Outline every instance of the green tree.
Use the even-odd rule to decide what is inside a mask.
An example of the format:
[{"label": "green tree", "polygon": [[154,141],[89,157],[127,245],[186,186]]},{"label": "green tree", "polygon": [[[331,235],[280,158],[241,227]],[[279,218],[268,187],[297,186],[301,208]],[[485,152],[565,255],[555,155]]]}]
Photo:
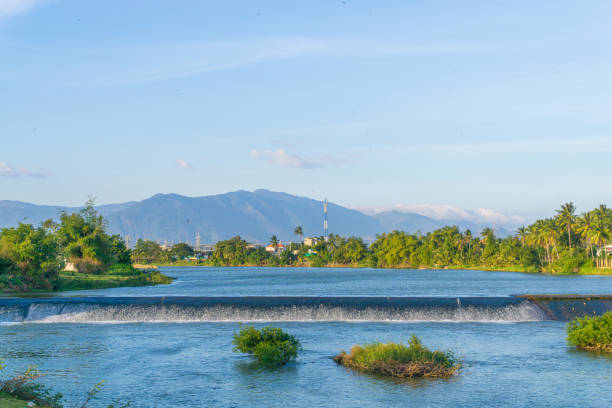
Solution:
[{"label": "green tree", "polygon": [[186,243],[178,243],[173,245],[170,251],[170,255],[173,259],[180,260],[194,255],[194,249]]},{"label": "green tree", "polygon": [[168,253],[156,242],[149,240],[138,239],[134,248],[132,251],[132,260],[137,263],[148,264],[159,262],[163,263],[169,261]]},{"label": "green tree", "polygon": [[274,247],[276,248],[279,242],[278,237],[277,239],[276,235],[273,235],[270,239],[270,244]]},{"label": "green tree", "polygon": [[576,208],[572,202],[569,202],[562,205],[560,210],[556,210],[560,226],[567,229],[568,237],[568,246],[571,251],[571,241],[571,233],[575,225],[576,219],[575,212]]},{"label": "green tree", "polygon": [[303,232],[303,230],[301,226],[296,226],[294,230],[294,234],[300,237],[300,242],[302,242]]},{"label": "green tree", "polygon": [[106,234],[104,221],[102,216],[97,214],[93,206],[93,200],[91,199],[86,202],[85,206],[79,213],[69,214],[62,212],[60,214],[60,224],[57,230],[57,234],[60,244],[64,249],[64,254],[67,260],[73,263],[79,272],[90,273],[98,273],[102,272],[109,266],[116,261],[113,251],[113,242],[110,236]]},{"label": "green tree", "polygon": [[0,287],[11,289],[44,289],[49,290],[53,289],[60,271],[64,266],[57,240],[54,234],[43,227],[36,228],[29,224],[20,224],[15,228],[5,228],[0,233]]}]

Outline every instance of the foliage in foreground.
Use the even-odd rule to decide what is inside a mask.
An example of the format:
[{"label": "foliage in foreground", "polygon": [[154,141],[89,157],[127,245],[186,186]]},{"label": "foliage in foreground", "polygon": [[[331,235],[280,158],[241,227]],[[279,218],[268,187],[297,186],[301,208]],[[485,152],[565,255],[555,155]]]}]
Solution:
[{"label": "foliage in foreground", "polygon": [[263,363],[281,366],[297,357],[298,352],[301,348],[299,341],[292,335],[283,332],[280,328],[266,327],[259,330],[252,326],[242,326],[239,333],[235,333],[233,337],[234,351],[251,354]]},{"label": "foliage in foreground", "polygon": [[[64,408],[62,403],[63,395],[60,393],[53,394],[49,388],[41,384],[34,382],[43,376],[35,366],[31,366],[26,369],[25,373],[6,380],[0,380],[0,396],[8,396],[24,402],[34,402],[36,407],[49,408]],[[82,403],[78,404],[78,408],[86,408],[90,402],[96,399],[102,387],[103,381],[93,387],[87,394],[85,399]],[[115,401],[106,408],[126,408],[130,406],[130,402],[123,404]],[[0,372],[5,368],[0,359]]]},{"label": "foliage in foreground", "polygon": [[579,318],[568,323],[567,329],[568,335],[567,340],[569,344],[577,348],[592,351],[600,351],[612,353],[612,311],[599,316]]},{"label": "foliage in foreground", "polygon": [[425,347],[417,336],[413,335],[408,342],[408,346],[392,342],[386,343],[375,343],[362,346],[356,345],[351,348],[350,354],[343,352],[334,357],[334,361],[342,366],[369,373],[401,378],[426,377],[449,377],[456,374],[459,369],[460,365],[451,352],[432,351]]}]

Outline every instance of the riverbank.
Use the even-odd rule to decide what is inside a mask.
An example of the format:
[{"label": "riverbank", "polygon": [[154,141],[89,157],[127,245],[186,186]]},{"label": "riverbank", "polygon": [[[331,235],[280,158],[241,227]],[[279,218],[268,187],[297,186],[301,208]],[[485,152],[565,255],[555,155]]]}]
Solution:
[{"label": "riverbank", "polygon": [[[71,291],[114,288],[123,287],[150,286],[162,284],[170,284],[175,279],[160,272],[153,267],[145,269],[137,269],[129,265],[121,265],[117,264],[110,267],[105,273],[99,274],[94,274],[82,273],[74,271],[62,271],[54,283],[54,288],[53,292],[64,291]],[[48,293],[48,290],[38,289],[28,290],[18,289],[0,288],[0,294],[37,294]]]},{"label": "riverbank", "polygon": [[376,267],[363,263],[341,264],[337,263],[322,265],[314,265],[311,263],[300,263],[284,265],[264,264],[219,265],[212,264],[207,262],[201,262],[179,261],[181,262],[159,263],[145,266],[152,268],[165,267],[267,267],[298,268],[309,267],[332,268],[356,268],[397,269],[441,270],[476,270],[498,272],[515,272],[531,274],[554,275],[593,275],[612,276],[612,268],[582,268],[576,272],[558,272],[544,271],[518,265],[498,267],[478,265],[474,266],[458,265],[434,266],[416,266],[405,264],[401,264],[392,266]]},{"label": "riverbank", "polygon": [[58,291],[74,291],[79,290],[102,289],[121,287],[150,286],[161,284],[172,284],[173,278],[167,276],[158,271],[142,271],[136,270],[133,274],[129,275],[106,274],[100,275],[95,275],[64,271],[60,273]]}]

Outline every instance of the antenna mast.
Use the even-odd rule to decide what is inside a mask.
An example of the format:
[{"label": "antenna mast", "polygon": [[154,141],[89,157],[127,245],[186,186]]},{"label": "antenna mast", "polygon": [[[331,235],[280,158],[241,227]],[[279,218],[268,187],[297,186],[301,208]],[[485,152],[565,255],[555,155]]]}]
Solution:
[{"label": "antenna mast", "polygon": [[323,206],[324,208],[324,238],[326,242],[328,239],[328,220],[327,215],[328,203],[326,198],[325,197]]}]

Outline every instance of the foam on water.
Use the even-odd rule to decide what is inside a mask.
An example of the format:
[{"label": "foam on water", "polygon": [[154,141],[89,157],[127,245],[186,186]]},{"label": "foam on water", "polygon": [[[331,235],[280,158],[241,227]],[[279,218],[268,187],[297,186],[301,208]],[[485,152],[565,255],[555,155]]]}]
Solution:
[{"label": "foam on water", "polygon": [[70,302],[64,303],[39,303],[35,302],[18,307],[14,306],[0,306],[0,322],[80,323],[111,322],[122,323],[145,322],[224,322],[321,321],[407,322],[414,321],[475,322],[522,322],[546,320],[545,314],[533,303],[526,301],[507,304],[486,306],[463,305],[459,301],[452,307],[433,304],[424,308],[422,305],[395,307],[387,307],[383,304],[371,306],[356,307],[352,305],[308,304],[280,305],[265,306],[233,304],[200,305],[178,304],[105,304]]}]

